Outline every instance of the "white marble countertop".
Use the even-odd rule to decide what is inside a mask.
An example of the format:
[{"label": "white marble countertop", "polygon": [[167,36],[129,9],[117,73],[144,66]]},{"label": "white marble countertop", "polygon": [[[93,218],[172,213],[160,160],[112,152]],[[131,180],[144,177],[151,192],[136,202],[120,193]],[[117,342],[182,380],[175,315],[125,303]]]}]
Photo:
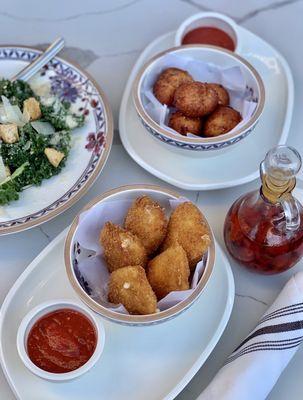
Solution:
[{"label": "white marble countertop", "polygon": [[[82,65],[97,79],[109,98],[114,114],[116,129],[114,143],[107,165],[92,189],[72,208],[54,220],[32,230],[0,239],[0,305],[15,281],[37,254],[60,232],[70,223],[77,212],[92,198],[107,189],[130,183],[147,183],[164,184],[134,163],[123,149],[118,136],[118,114],[121,97],[127,78],[138,55],[155,37],[177,28],[183,19],[198,11],[211,10],[222,12],[232,17],[240,24],[266,40],[280,51],[287,59],[294,75],[296,98],[289,142],[303,152],[302,128],[303,76],[301,69],[302,52],[298,46],[303,39],[303,0],[252,0],[232,2],[225,0],[119,0],[113,2],[106,0],[93,0],[66,2],[54,0],[45,7],[36,0],[12,0],[2,3],[0,13],[0,44],[22,44],[41,47],[61,34],[68,42],[64,54]],[[279,276],[267,277],[254,275],[233,264],[236,289],[236,298],[230,321],[219,343],[208,360],[195,377],[179,396],[177,400],[194,400],[218,369],[224,359],[250,330],[278,293],[291,274],[303,267],[303,262],[294,269]],[[258,186],[256,182],[233,189],[209,192],[186,192],[186,196],[201,205],[213,228],[219,242],[223,247],[222,228],[225,215],[232,202],[241,194]],[[280,379],[270,396],[270,400],[300,399],[300,358],[303,354],[300,350]],[[10,400],[14,398],[0,370],[0,399]]]}]

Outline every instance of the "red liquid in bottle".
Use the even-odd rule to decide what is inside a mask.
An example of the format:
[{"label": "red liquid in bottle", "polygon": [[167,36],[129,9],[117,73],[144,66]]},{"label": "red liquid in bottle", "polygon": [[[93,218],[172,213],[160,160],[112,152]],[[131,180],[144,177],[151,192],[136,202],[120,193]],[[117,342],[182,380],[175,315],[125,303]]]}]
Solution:
[{"label": "red liquid in bottle", "polygon": [[230,254],[239,262],[243,265],[257,272],[265,274],[274,274],[282,272],[290,268],[296,264],[303,255],[303,207],[298,203],[298,208],[300,216],[300,224],[298,228],[294,230],[287,230],[285,215],[281,203],[273,204],[266,200],[257,190],[242,197],[235,202],[230,209],[226,217],[224,229],[224,237],[226,246]]}]

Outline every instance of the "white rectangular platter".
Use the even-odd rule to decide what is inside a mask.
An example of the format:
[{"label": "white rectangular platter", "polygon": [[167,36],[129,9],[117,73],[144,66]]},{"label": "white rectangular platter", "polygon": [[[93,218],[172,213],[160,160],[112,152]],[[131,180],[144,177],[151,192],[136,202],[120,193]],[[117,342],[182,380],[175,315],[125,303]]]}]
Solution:
[{"label": "white rectangular platter", "polygon": [[105,350],[96,366],[85,375],[76,380],[65,383],[54,383],[43,380],[31,374],[24,366],[18,356],[16,345],[16,335],[19,324],[25,314],[36,305],[46,300],[62,298],[76,299],[76,296],[66,276],[63,255],[64,242],[66,230],[50,243],[29,266],[16,282],[8,294],[2,306],[0,316],[0,359],[6,377],[16,397],[23,400],[84,400],[119,400],[123,399],[142,400],[172,399],[181,391],[207,359],[223,332],[231,313],[234,297],[234,281],[228,260],[218,245],[215,268],[206,288],[199,298],[191,308],[173,320],[156,326],[144,327],[128,327],[115,324],[104,320],[106,332]]}]

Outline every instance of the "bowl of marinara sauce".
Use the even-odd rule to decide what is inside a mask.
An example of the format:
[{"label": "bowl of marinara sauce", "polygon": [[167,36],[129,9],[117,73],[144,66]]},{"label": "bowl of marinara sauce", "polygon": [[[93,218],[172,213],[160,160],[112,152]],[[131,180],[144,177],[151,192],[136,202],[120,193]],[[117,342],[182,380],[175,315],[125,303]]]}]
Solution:
[{"label": "bowl of marinara sauce", "polygon": [[175,46],[190,44],[201,44],[217,46],[234,52],[239,53],[241,47],[237,24],[230,18],[220,13],[208,12],[202,12],[194,15],[188,18],[181,24],[176,33],[175,38]]},{"label": "bowl of marinara sauce", "polygon": [[17,335],[17,347],[19,355],[25,366],[33,373],[42,378],[53,381],[64,381],[73,379],[82,375],[91,369],[98,360],[103,350],[105,341],[105,331],[101,321],[97,321],[93,314],[87,309],[75,302],[68,300],[57,300],[43,303],[31,310],[23,319],[19,327]]}]

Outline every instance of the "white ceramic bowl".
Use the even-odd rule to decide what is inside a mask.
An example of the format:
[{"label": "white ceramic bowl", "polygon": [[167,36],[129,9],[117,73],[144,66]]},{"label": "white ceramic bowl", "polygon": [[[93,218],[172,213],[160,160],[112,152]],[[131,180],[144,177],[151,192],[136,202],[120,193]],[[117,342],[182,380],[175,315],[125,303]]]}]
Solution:
[{"label": "white ceramic bowl", "polygon": [[176,32],[174,45],[178,46],[182,45],[183,38],[188,32],[194,29],[201,27],[213,27],[222,30],[229,35],[232,39],[235,45],[235,52],[239,54],[242,46],[241,41],[241,37],[238,33],[238,26],[232,19],[228,17],[223,14],[212,12],[202,12],[193,15],[186,19],[179,27]]},{"label": "white ceramic bowl", "polygon": [[[160,141],[182,151],[194,151],[201,154],[214,153],[224,150],[246,138],[254,129],[263,111],[265,99],[265,91],[263,82],[258,72],[244,59],[235,53],[215,46],[199,45],[187,45],[170,49],[160,53],[155,56],[144,65],[139,71],[135,79],[133,86],[133,100],[138,115],[147,132]],[[143,103],[141,96],[141,89],[144,81],[148,74],[162,62],[163,57],[167,56],[168,54],[189,57],[219,66],[230,67],[239,66],[244,76],[245,81],[257,103],[254,113],[249,120],[238,128],[236,126],[231,132],[215,137],[189,137],[173,133],[168,129],[162,127],[151,118],[145,109]]]},{"label": "white ceramic bowl", "polygon": [[[196,288],[192,294],[183,301],[168,309],[155,314],[143,315],[132,315],[116,312],[109,309],[89,296],[89,289],[83,285],[83,280],[77,270],[77,250],[79,247],[77,240],[77,232],[79,221],[79,214],[73,222],[67,236],[65,246],[65,263],[68,277],[74,289],[81,300],[92,309],[104,317],[114,322],[126,325],[138,326],[151,325],[166,321],[177,316],[193,304],[201,294],[206,286],[213,269],[215,258],[215,249],[214,238],[210,227],[208,226],[211,237],[211,244],[208,250],[207,257],[203,274]],[[98,204],[110,201],[121,200],[133,200],[140,196],[145,195],[149,196],[158,202],[165,208],[169,199],[176,199],[182,196],[172,191],[157,186],[141,185],[134,185],[117,188],[105,193],[91,201],[80,213],[93,207]]]},{"label": "white ceramic bowl", "polygon": [[[83,306],[73,301],[62,299],[59,300],[47,301],[33,308],[23,319],[19,327],[17,334],[17,349],[20,357],[27,369],[39,377],[51,381],[55,381],[59,382],[71,380],[79,377],[89,371],[96,363],[102,354],[105,342],[105,330],[103,324],[99,321],[97,321],[93,313]],[[72,309],[77,311],[84,315],[88,318],[95,328],[97,336],[97,342],[95,351],[89,360],[81,367],[73,371],[65,373],[54,373],[48,372],[36,366],[30,359],[27,353],[26,345],[29,332],[38,319],[50,313],[60,309]]]}]

